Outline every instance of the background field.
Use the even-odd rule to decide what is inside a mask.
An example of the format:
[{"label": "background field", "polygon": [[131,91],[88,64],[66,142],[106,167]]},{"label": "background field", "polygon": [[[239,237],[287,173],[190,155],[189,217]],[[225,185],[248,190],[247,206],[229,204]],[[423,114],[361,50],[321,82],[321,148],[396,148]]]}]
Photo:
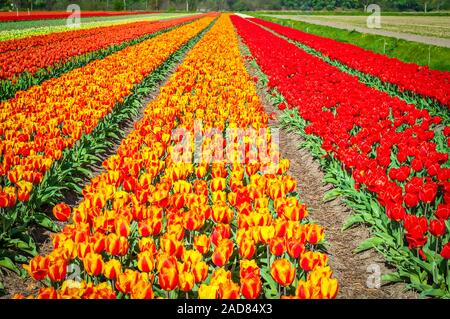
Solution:
[{"label": "background field", "polygon": [[[382,30],[406,33],[450,39],[450,16],[423,16],[418,15],[412,16],[386,16],[382,13],[381,18]],[[367,27],[367,16],[339,15],[286,15],[275,15],[278,17],[286,16],[293,19],[314,23],[316,21],[330,22],[343,25],[344,26]]]},{"label": "background field", "polygon": [[[263,15],[259,14],[253,15],[274,22],[301,30],[309,33],[337,40],[343,42],[350,43],[375,52],[397,58],[402,61],[410,63],[415,63],[419,65],[428,66],[432,69],[450,71],[450,48],[436,46],[403,40],[385,36],[363,33],[325,26],[318,25],[301,21],[295,21],[295,16],[285,16],[281,19],[274,16]],[[436,17],[430,18],[435,19]]]}]

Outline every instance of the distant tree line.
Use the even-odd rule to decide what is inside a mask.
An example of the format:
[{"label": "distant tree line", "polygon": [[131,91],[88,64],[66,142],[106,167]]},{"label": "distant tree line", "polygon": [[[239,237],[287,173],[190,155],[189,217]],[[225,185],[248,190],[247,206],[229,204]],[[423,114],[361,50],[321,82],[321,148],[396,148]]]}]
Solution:
[{"label": "distant tree line", "polygon": [[368,5],[372,3],[379,4],[383,10],[396,10],[403,11],[407,10],[420,11],[426,11],[450,9],[450,0],[341,0],[83,0],[79,1],[73,0],[0,0],[0,10],[65,10],[70,3],[79,4],[83,10],[148,10],[157,11],[162,10],[167,11],[186,10],[195,11],[199,10],[204,11],[222,11],[226,10],[239,11],[268,10],[324,10],[347,9],[362,10]]}]

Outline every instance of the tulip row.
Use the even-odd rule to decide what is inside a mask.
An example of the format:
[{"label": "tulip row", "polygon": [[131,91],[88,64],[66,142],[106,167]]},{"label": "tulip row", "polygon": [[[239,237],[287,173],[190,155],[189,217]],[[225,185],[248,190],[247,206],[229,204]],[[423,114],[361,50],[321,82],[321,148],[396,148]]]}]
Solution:
[{"label": "tulip row", "polygon": [[[450,216],[450,170],[448,166],[448,154],[438,152],[433,139],[438,134],[450,135],[449,127],[440,128],[440,117],[433,117],[425,110],[418,110],[414,106],[363,85],[355,78],[313,56],[255,24],[239,17],[231,17],[239,33],[268,79],[268,86],[281,94],[284,101],[278,106],[282,110],[292,108],[283,119],[285,125],[297,127],[317,156],[329,173],[328,180],[342,187],[333,191],[329,197],[343,194],[353,199],[349,202],[354,209],[365,212],[351,220],[347,226],[359,222],[371,223],[378,232],[376,238],[364,243],[361,248],[384,247],[389,260],[406,269],[400,277],[413,280],[414,288],[428,293],[444,295],[449,293],[445,281],[450,250],[448,221]],[[390,258],[397,253],[396,258]]]},{"label": "tulip row", "polygon": [[[306,221],[307,211],[294,192],[297,183],[286,174],[290,163],[283,158],[277,163],[263,162],[273,170],[264,174],[262,164],[252,159],[248,138],[242,144],[236,138],[226,142],[229,147],[243,147],[245,161],[232,163],[222,160],[193,162],[189,149],[194,149],[194,138],[188,138],[181,152],[177,151],[178,137],[172,135],[174,130],[182,127],[192,133],[201,122],[201,133],[212,127],[220,129],[225,127],[265,129],[268,121],[239,51],[237,37],[228,15],[222,15],[212,28],[191,51],[156,99],[147,106],[143,117],[113,155],[102,164],[106,170],[83,189],[84,200],[73,210],[64,203],[55,206],[53,212],[56,218],[63,221],[72,216],[72,222],[53,238],[54,249],[48,256],[37,256],[26,267],[31,277],[37,280],[50,279],[52,286],[39,290],[38,298],[224,298],[292,297],[305,298],[335,298],[338,284],[327,264],[327,256],[317,250],[324,239],[324,228]],[[67,277],[67,266],[80,269],[80,278]],[[277,146],[271,143],[270,152],[272,161],[279,157]],[[207,150],[215,138],[206,137],[200,147]],[[259,145],[272,139],[270,133],[258,141]]]},{"label": "tulip row", "polygon": [[366,50],[354,45],[337,41],[307,33],[271,22],[260,19],[250,19],[250,20],[268,28],[288,38],[296,41],[313,48],[332,60],[336,60],[352,68],[364,73],[380,78],[382,82],[387,82],[396,85],[402,91],[409,91],[426,97],[430,97],[434,99],[445,106],[450,107],[450,72],[431,70],[426,66],[419,66],[415,64],[402,62],[400,60]]},{"label": "tulip row", "polygon": [[[105,48],[79,55],[73,56],[70,58],[56,63],[46,68],[41,68],[33,74],[28,72],[24,72],[12,79],[0,80],[0,100],[6,100],[14,97],[17,92],[28,90],[31,86],[39,85],[48,79],[58,78],[64,74],[78,68],[82,68],[92,61],[104,59],[106,57],[127,47],[141,43],[163,33],[168,32],[175,28],[190,22],[202,16],[190,17],[182,18],[170,21],[160,22],[151,25],[157,31],[133,39],[109,46]],[[166,28],[160,28],[159,25],[166,25]]]},{"label": "tulip row", "polygon": [[54,161],[60,159],[65,148],[69,148],[84,134],[90,134],[100,119],[110,112],[116,103],[122,103],[130,93],[133,87],[154,70],[190,39],[199,33],[211,23],[213,17],[206,17],[197,21],[118,52],[102,60],[95,61],[82,68],[74,70],[57,79],[53,79],[40,86],[36,86],[27,91],[18,93],[14,99],[0,103],[1,142],[0,147],[1,162],[0,171],[2,189],[0,191],[0,208],[13,207],[17,201],[28,202],[33,185],[39,184]]},{"label": "tulip row", "polygon": [[[74,31],[73,27],[67,25],[66,21],[54,21],[51,23],[47,23],[43,26],[35,22],[31,23],[28,20],[27,22],[15,23],[12,29],[7,29],[8,25],[4,23],[0,24],[0,28],[4,27],[2,31],[0,31],[0,41],[16,40],[29,37],[46,35],[52,33]],[[121,17],[113,17],[100,19],[94,18],[83,19],[79,28],[77,29],[90,29],[100,27],[124,24],[141,21],[155,21],[186,16],[189,14],[165,14],[140,15],[136,15]]]},{"label": "tulip row", "polygon": [[[0,12],[0,21],[6,22],[13,21],[35,20],[54,19],[64,19],[69,17],[73,13],[69,12],[55,12],[47,11],[49,12],[41,11],[37,11],[33,12]],[[154,12],[122,12],[100,11],[82,11],[82,17],[92,17],[115,16],[124,15],[149,14]]]},{"label": "tulip row", "polygon": [[[126,136],[126,131],[122,125],[134,117],[138,116],[139,110],[142,106],[141,101],[155,90],[156,86],[171,73],[172,69],[211,27],[213,23],[192,38],[155,69],[139,83],[135,84],[129,96],[125,98],[123,103],[117,103],[111,111],[101,119],[89,135],[85,134],[70,147],[65,149],[60,159],[54,162],[50,169],[45,174],[41,183],[33,188],[28,203],[18,203],[14,208],[5,210],[0,207],[0,231],[3,235],[0,244],[3,248],[0,252],[0,267],[5,267],[19,274],[25,272],[15,265],[28,262],[29,255],[33,256],[37,255],[37,247],[28,230],[31,224],[55,232],[60,230],[57,224],[48,215],[49,209],[63,198],[66,190],[80,195],[82,191],[81,185],[84,179],[92,176],[90,168],[94,165],[101,163],[101,158],[118,142]],[[0,294],[3,289],[0,281]]]},{"label": "tulip row", "polygon": [[196,18],[197,17],[187,17],[169,21],[165,21],[156,23],[148,22],[137,22],[123,25],[102,27],[65,32],[53,33],[42,36],[37,36],[23,39],[0,42],[0,64],[1,68],[0,79],[12,79],[25,71],[32,75],[41,68],[48,68],[53,66],[57,63],[62,63],[74,57],[106,48],[110,46],[116,45],[183,23]]}]

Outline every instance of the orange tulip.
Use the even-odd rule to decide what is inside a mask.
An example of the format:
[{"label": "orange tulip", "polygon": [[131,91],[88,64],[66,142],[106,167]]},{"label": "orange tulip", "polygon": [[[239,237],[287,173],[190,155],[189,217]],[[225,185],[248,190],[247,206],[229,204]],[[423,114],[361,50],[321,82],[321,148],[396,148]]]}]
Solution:
[{"label": "orange tulip", "polygon": [[259,278],[260,276],[260,270],[255,260],[241,260],[240,263],[240,277],[243,278],[247,277],[249,274],[253,274],[257,277]]},{"label": "orange tulip", "polygon": [[137,282],[138,278],[139,277],[137,272],[126,268],[125,272],[121,273],[117,276],[117,279],[115,285],[118,290],[124,294],[129,294],[131,291],[133,285]]},{"label": "orange tulip", "polygon": [[94,252],[99,254],[103,252],[105,250],[106,244],[106,237],[104,234],[100,233],[95,233],[91,238],[91,244],[94,251]]},{"label": "orange tulip", "polygon": [[48,275],[52,282],[59,282],[64,280],[66,276],[67,270],[67,263],[64,259],[59,258],[58,259],[51,261],[48,268]]},{"label": "orange tulip", "polygon": [[208,274],[208,265],[204,262],[199,262],[195,264],[192,270],[192,272],[195,278],[195,282],[198,283],[199,283],[205,280]]},{"label": "orange tulip", "polygon": [[198,230],[203,226],[204,222],[204,221],[201,215],[195,210],[189,210],[184,216],[184,220],[183,218],[184,224],[184,228],[187,230],[191,231]]},{"label": "orange tulip", "polygon": [[205,165],[199,165],[199,166],[195,168],[195,173],[198,179],[201,179],[205,177],[207,173],[207,166]]},{"label": "orange tulip", "polygon": [[107,278],[111,280],[116,280],[117,276],[121,273],[121,269],[122,267],[120,261],[119,261],[115,259],[111,259],[105,263],[103,269],[103,273],[105,276]]},{"label": "orange tulip", "polygon": [[160,249],[164,252],[170,255],[174,255],[177,251],[179,247],[181,244],[181,242],[180,242],[171,236],[168,236],[167,232],[166,234],[161,237],[160,242]]},{"label": "orange tulip", "polygon": [[240,286],[232,281],[228,280],[223,283],[219,285],[219,295],[221,299],[225,299],[227,300],[234,299],[238,299],[240,295]]},{"label": "orange tulip", "polygon": [[228,249],[225,247],[220,245],[215,248],[212,256],[212,260],[214,264],[218,267],[222,267],[228,263],[229,258]]},{"label": "orange tulip", "polygon": [[138,254],[138,269],[142,272],[152,272],[155,266],[155,264],[153,256],[151,252],[149,251],[144,251]]},{"label": "orange tulip", "polygon": [[202,260],[202,254],[196,250],[185,250],[183,256],[183,261],[186,263],[194,265]]},{"label": "orange tulip", "polygon": [[195,276],[190,272],[181,272],[183,273],[179,273],[178,283],[180,291],[187,292],[191,291],[195,284]]},{"label": "orange tulip", "polygon": [[126,237],[120,237],[115,234],[116,233],[112,233],[107,236],[106,243],[106,251],[110,254],[114,256],[123,256],[127,254],[128,250],[128,241]]},{"label": "orange tulip", "polygon": [[304,250],[304,244],[302,244],[302,242],[294,238],[287,240],[286,244],[287,247],[287,251],[290,257],[295,258],[299,258],[299,257]]},{"label": "orange tulip", "polygon": [[40,288],[37,299],[49,300],[58,299],[58,294],[56,290],[52,287],[48,287],[44,288]]},{"label": "orange tulip", "polygon": [[201,299],[218,299],[219,293],[219,287],[217,286],[210,286],[203,284],[199,287],[198,292],[198,298]]},{"label": "orange tulip", "polygon": [[287,260],[283,258],[284,259],[279,259],[275,260],[271,266],[271,268],[270,272],[273,279],[279,284],[283,286],[287,286],[291,285],[294,280],[296,272],[296,270],[291,263]]},{"label": "orange tulip", "polygon": [[274,226],[263,226],[259,228],[260,230],[260,237],[262,241],[264,244],[268,244],[271,242],[275,235],[275,230]]},{"label": "orange tulip", "polygon": [[145,281],[139,280],[136,284],[132,286],[130,295],[131,299],[153,299],[154,297],[153,289],[151,284]]},{"label": "orange tulip", "polygon": [[217,204],[221,203],[225,203],[227,199],[227,195],[225,191],[216,191],[218,192],[214,192],[210,195],[212,195],[212,199],[213,203]]},{"label": "orange tulip", "polygon": [[54,206],[53,210],[53,214],[56,219],[62,222],[67,222],[70,217],[71,213],[71,209],[68,205],[64,203],[61,203]]},{"label": "orange tulip", "polygon": [[300,221],[305,217],[308,215],[307,211],[305,206],[299,203],[297,199],[295,197],[291,197],[286,199],[285,203],[281,205],[278,209],[278,213],[279,215],[283,215],[287,220],[294,221]]},{"label": "orange tulip", "polygon": [[294,179],[290,176],[283,176],[282,180],[285,187],[285,189],[286,193],[290,193],[294,191],[297,187],[297,183],[295,179]]},{"label": "orange tulip", "polygon": [[23,266],[28,272],[30,276],[34,279],[39,281],[44,279],[47,276],[49,264],[49,260],[47,257],[43,257],[38,255],[32,259],[31,260],[29,264],[30,265],[25,265]]},{"label": "orange tulip", "polygon": [[262,288],[262,284],[260,278],[253,273],[249,273],[246,277],[242,278],[241,279],[241,292],[243,296],[247,299],[257,299],[260,295]]},{"label": "orange tulip", "polygon": [[311,286],[310,282],[305,282],[300,280],[298,283],[296,290],[296,297],[300,299],[311,299],[314,293],[314,287]]},{"label": "orange tulip", "polygon": [[215,177],[217,178],[213,178],[210,183],[211,191],[213,192],[220,191],[224,191],[226,188],[226,179],[221,177]]},{"label": "orange tulip", "polygon": [[212,208],[212,214],[213,220],[217,223],[229,224],[233,220],[234,214],[233,210],[227,206],[225,205],[214,205]]},{"label": "orange tulip", "polygon": [[327,255],[317,252],[308,251],[303,253],[302,253],[300,257],[300,265],[303,270],[308,271],[314,270],[317,266],[318,267],[326,266],[327,262]]},{"label": "orange tulip", "polygon": [[306,240],[311,244],[316,244],[324,240],[324,228],[318,225],[314,224],[310,224],[305,226],[307,227]]},{"label": "orange tulip", "polygon": [[102,273],[103,267],[103,260],[101,255],[92,252],[87,254],[83,261],[84,268],[87,273],[92,276],[97,276]]},{"label": "orange tulip", "polygon": [[215,246],[216,244],[216,247],[221,240],[226,239],[230,238],[230,225],[228,224],[217,224],[212,233],[211,234],[211,239]]},{"label": "orange tulip", "polygon": [[82,242],[77,245],[77,254],[78,258],[82,259],[86,258],[84,257],[91,252],[93,252],[92,246],[90,243]]},{"label": "orange tulip", "polygon": [[196,180],[194,183],[194,190],[195,194],[199,195],[203,195],[207,196],[208,194],[208,185],[206,181],[204,180]]},{"label": "orange tulip", "polygon": [[251,259],[254,254],[256,250],[256,248],[255,244],[253,240],[248,238],[244,238],[239,244],[239,253],[241,257],[247,259]]},{"label": "orange tulip", "polygon": [[148,251],[152,252],[152,256],[154,256],[155,255],[157,250],[156,245],[154,242],[153,238],[145,237],[141,239],[140,240],[138,244],[140,252],[147,251]]},{"label": "orange tulip", "polygon": [[322,279],[320,285],[320,293],[322,298],[327,299],[333,299],[336,297],[338,290],[339,287],[338,280],[336,279],[325,278],[327,277],[323,278]]},{"label": "orange tulip", "polygon": [[220,163],[213,163],[211,170],[211,174],[213,178],[217,178],[221,177],[223,178],[227,176],[227,170],[224,164]]},{"label": "orange tulip", "polygon": [[177,268],[175,267],[164,267],[159,270],[158,280],[159,278],[159,284],[162,290],[170,291],[176,288],[178,284],[178,275]]},{"label": "orange tulip", "polygon": [[123,218],[119,218],[115,220],[115,231],[118,236],[127,237],[130,235],[130,226],[129,221]]},{"label": "orange tulip", "polygon": [[33,185],[31,182],[28,182],[23,180],[18,182],[17,183],[18,190],[17,193],[17,199],[22,202],[26,202],[29,200]]},{"label": "orange tulip", "polygon": [[207,254],[205,253],[209,252],[210,246],[210,242],[211,244],[210,238],[205,234],[201,234],[203,235],[195,236],[194,239],[194,248],[202,254]]},{"label": "orange tulip", "polygon": [[270,245],[269,246],[271,254],[272,254],[275,256],[280,257],[285,251],[285,242],[284,238],[276,237],[270,241]]}]

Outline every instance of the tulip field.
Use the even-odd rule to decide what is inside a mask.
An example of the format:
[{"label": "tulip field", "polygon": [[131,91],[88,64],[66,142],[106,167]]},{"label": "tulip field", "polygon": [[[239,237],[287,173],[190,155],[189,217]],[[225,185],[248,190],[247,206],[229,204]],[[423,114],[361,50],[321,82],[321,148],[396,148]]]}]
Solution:
[{"label": "tulip field", "polygon": [[[334,187],[324,195],[324,202],[340,197],[353,214],[342,226],[343,231],[362,224],[370,228],[371,237],[358,244],[355,254],[374,248],[391,270],[382,276],[382,284],[400,283],[421,297],[450,298],[450,158],[450,74],[410,64],[352,46],[258,19],[232,14],[210,13],[175,17],[164,20],[140,21],[32,35],[0,42],[0,293],[18,299],[335,299],[348,287],[342,285],[328,248],[336,244],[303,199],[301,182],[293,176],[291,167],[298,158],[286,158],[277,136],[287,130],[301,137],[303,143],[297,146],[308,150],[325,174],[324,182]],[[13,286],[26,280],[34,289],[17,289]],[[276,114],[268,112],[267,103],[278,110]]]}]

